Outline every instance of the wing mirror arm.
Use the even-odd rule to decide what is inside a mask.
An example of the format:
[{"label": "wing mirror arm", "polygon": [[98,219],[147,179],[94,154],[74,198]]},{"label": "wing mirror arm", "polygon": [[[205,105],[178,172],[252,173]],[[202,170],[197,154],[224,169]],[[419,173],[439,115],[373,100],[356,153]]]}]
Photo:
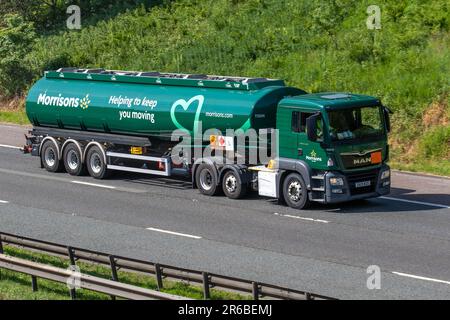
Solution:
[{"label": "wing mirror arm", "polygon": [[394,113],[393,112],[389,107],[385,106],[383,106],[384,116],[385,117],[386,129],[388,133],[392,130],[391,129],[390,115]]}]

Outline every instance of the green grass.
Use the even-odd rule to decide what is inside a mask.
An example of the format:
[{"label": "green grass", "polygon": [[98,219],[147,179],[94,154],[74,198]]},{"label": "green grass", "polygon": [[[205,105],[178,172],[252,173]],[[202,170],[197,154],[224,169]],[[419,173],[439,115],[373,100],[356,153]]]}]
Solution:
[{"label": "green grass", "polygon": [[29,124],[29,121],[26,115],[25,111],[5,111],[0,109],[0,123],[7,123],[23,125]]},{"label": "green grass", "polygon": [[[38,279],[38,292],[32,292],[31,287],[31,278],[30,276],[7,270],[1,270],[0,287],[0,299],[9,300],[61,300],[70,299],[68,289],[65,285],[42,279]],[[12,256],[45,264],[66,269],[69,265],[68,260],[61,258],[17,248],[9,246],[5,246],[5,253]],[[203,299],[203,293],[201,287],[180,282],[164,281],[164,287],[163,292],[195,299]],[[157,290],[157,285],[154,277],[132,272],[118,271],[118,275],[121,282],[130,284],[150,289]],[[76,263],[80,268],[82,273],[104,278],[111,279],[111,273],[110,269],[100,265],[87,263]],[[251,297],[213,289],[211,291],[211,299],[216,300],[240,300],[249,299]],[[77,299],[84,300],[100,300],[111,299],[106,295],[86,290],[77,290]]]},{"label": "green grass", "polygon": [[450,177],[450,165],[449,161],[427,160],[423,160],[419,162],[405,163],[394,162],[390,163],[391,167],[395,169],[414,172],[419,173],[428,173],[437,175]]}]

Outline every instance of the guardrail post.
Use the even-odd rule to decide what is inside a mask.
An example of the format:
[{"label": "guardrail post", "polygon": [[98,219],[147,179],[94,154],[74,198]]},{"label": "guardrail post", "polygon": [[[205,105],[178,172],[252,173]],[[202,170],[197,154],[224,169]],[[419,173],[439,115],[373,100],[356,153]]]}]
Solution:
[{"label": "guardrail post", "polygon": [[203,272],[202,274],[203,278],[203,284],[204,300],[206,300],[210,299],[210,282],[209,275],[207,272]]},{"label": "guardrail post", "polygon": [[[112,280],[118,282],[119,280],[118,276],[117,271],[116,261],[114,256],[109,256],[111,270],[112,276]],[[116,300],[116,297],[112,295],[110,296],[112,300]]]},{"label": "guardrail post", "polygon": [[38,287],[37,280],[36,276],[31,276],[32,291],[35,292],[39,291],[38,290]]},{"label": "guardrail post", "polygon": [[257,282],[252,282],[252,291],[253,299],[255,300],[259,300],[259,286]]},{"label": "guardrail post", "polygon": [[162,269],[160,265],[159,264],[155,264],[155,273],[158,289],[159,290],[163,289],[162,271]]},{"label": "guardrail post", "polygon": [[[67,247],[68,253],[69,258],[71,266],[76,266],[76,263],[75,256],[73,248],[69,247]],[[70,292],[70,296],[72,300],[76,300],[76,290],[77,289],[73,288],[69,290]]]}]

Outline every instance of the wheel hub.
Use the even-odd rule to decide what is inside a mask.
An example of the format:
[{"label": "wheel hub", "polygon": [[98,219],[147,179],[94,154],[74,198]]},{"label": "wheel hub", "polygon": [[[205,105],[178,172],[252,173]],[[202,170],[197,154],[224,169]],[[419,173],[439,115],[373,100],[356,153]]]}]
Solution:
[{"label": "wheel hub", "polygon": [[45,152],[45,161],[49,167],[53,167],[54,166],[56,162],[56,158],[55,151],[51,148],[47,148]]},{"label": "wheel hub", "polygon": [[289,184],[288,188],[288,192],[289,196],[292,201],[297,202],[300,200],[302,193],[301,185],[300,185],[299,181],[293,181]]},{"label": "wheel hub", "polygon": [[68,165],[71,170],[75,170],[78,168],[79,164],[79,159],[77,154],[74,150],[70,150],[67,155],[68,159]]},{"label": "wheel hub", "polygon": [[237,180],[235,176],[231,175],[229,176],[228,176],[225,182],[225,185],[228,192],[232,193],[236,191],[237,185]]},{"label": "wheel hub", "polygon": [[209,191],[213,186],[213,182],[212,184],[213,178],[209,170],[203,170],[200,175],[200,184],[203,190]]},{"label": "wheel hub", "polygon": [[102,168],[102,164],[100,156],[97,154],[93,154],[90,161],[90,165],[92,170],[95,174],[99,174],[101,172]]}]

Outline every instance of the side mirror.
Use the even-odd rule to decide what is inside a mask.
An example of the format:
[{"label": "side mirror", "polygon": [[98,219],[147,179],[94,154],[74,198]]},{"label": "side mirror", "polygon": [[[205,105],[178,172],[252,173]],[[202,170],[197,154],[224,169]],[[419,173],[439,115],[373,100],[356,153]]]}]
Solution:
[{"label": "side mirror", "polygon": [[317,141],[318,136],[317,135],[317,121],[321,115],[318,113],[311,116],[306,119],[306,128],[308,140],[313,141],[313,142]]},{"label": "side mirror", "polygon": [[388,133],[391,131],[390,114],[394,114],[393,113],[388,107],[384,106],[383,109],[384,116],[386,125],[386,129]]}]

